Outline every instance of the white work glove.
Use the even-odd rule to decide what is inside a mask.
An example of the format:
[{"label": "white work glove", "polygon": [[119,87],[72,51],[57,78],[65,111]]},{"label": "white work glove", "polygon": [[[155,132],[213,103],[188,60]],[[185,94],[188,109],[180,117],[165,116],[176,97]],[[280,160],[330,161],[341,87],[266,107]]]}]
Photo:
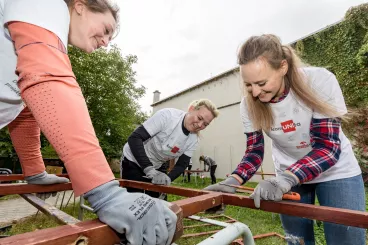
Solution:
[{"label": "white work glove", "polygon": [[[59,177],[53,174],[49,174],[45,171],[41,173],[36,175],[25,177],[25,181],[26,180],[28,184],[45,185],[57,184],[64,183],[68,183],[69,181],[69,179],[64,177]],[[56,192],[48,192],[46,193],[37,193],[36,196],[44,200],[50,197],[51,195],[54,196],[58,193]]]},{"label": "white work glove", "polygon": [[142,193],[128,193],[125,188],[121,188],[118,181],[110,181],[88,192],[84,196],[89,202],[101,221],[105,223],[119,233],[124,233],[130,245],[169,245],[173,238],[176,227],[177,217],[175,213],[169,209],[167,202],[154,198]]},{"label": "white work glove", "polygon": [[256,208],[260,208],[260,200],[266,200],[281,201],[284,194],[290,191],[292,187],[298,184],[299,182],[296,176],[284,172],[278,176],[265,180],[260,181],[256,187],[254,191],[249,197],[254,199],[254,203]]},{"label": "white work glove", "polygon": [[214,191],[228,193],[232,193],[232,194],[236,192],[236,188],[235,187],[227,186],[228,185],[233,185],[240,186],[240,185],[239,181],[235,178],[231,176],[228,177],[228,178],[223,181],[220,182],[206,187],[204,190],[209,191]]},{"label": "white work glove", "polygon": [[164,173],[161,172],[156,170],[153,166],[149,166],[144,169],[143,170],[147,177],[151,179],[152,179],[151,183],[158,185],[169,185],[171,184],[171,180],[169,176]]}]

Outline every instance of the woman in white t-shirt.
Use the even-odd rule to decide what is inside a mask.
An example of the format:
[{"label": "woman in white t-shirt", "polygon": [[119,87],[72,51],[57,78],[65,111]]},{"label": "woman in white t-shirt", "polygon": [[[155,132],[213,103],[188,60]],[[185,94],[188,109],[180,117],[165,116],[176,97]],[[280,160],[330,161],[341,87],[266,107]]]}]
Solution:
[{"label": "woman in white t-shirt", "polygon": [[[284,193],[291,191],[298,192],[301,196],[301,203],[314,204],[316,195],[321,206],[325,206],[365,211],[365,195],[361,172],[350,143],[341,128],[341,119],[346,117],[347,110],[339,84],[334,75],[324,68],[312,67],[300,67],[298,58],[294,53],[291,47],[282,45],[278,37],[271,35],[264,35],[250,37],[241,47],[238,56],[245,97],[241,101],[240,110],[241,118],[247,138],[247,147],[244,157],[234,172],[222,183],[237,185],[244,184],[253,176],[263,161],[264,149],[264,142],[263,133],[267,134],[272,140],[272,153],[277,177],[260,181],[255,190],[250,197],[254,199],[256,208],[260,208],[260,200],[269,200],[280,201]],[[315,244],[313,228],[313,220],[285,215],[280,215],[288,244]],[[325,222],[324,227],[327,244],[365,245],[365,229],[329,223]],[[217,184],[205,188],[208,190],[235,193],[235,188]]]},{"label": "woman in white t-shirt", "polygon": [[[128,139],[128,142],[124,145],[121,166],[121,178],[126,179],[140,181],[151,182],[155,184],[168,185],[185,171],[198,144],[198,133],[206,128],[219,113],[215,106],[210,100],[204,99],[194,101],[190,104],[188,112],[172,108],[167,108],[157,111],[152,117],[147,120],[132,133]],[[174,167],[168,174],[158,171],[162,164],[172,159],[177,159]],[[158,197],[160,193],[154,192],[145,192],[154,197]],[[131,188],[127,191],[135,192],[139,192],[143,190]]]},{"label": "woman in white t-shirt", "polygon": [[[175,231],[176,215],[163,203],[143,194],[129,194],[124,188],[120,188],[106,160],[94,131],[85,101],[72,69],[67,53],[68,43],[89,53],[102,46],[107,46],[116,30],[119,10],[105,0],[0,0],[0,129],[8,126],[12,141],[18,155],[26,181],[31,184],[52,184],[68,182],[70,180],[46,173],[40,149],[40,129],[54,148],[66,166],[76,196],[84,194],[101,221],[109,225],[119,233],[124,233],[130,244],[170,244]],[[144,207],[137,203],[137,199],[146,201]],[[138,208],[142,213],[139,219],[135,218]],[[144,241],[148,237],[156,240]]]}]

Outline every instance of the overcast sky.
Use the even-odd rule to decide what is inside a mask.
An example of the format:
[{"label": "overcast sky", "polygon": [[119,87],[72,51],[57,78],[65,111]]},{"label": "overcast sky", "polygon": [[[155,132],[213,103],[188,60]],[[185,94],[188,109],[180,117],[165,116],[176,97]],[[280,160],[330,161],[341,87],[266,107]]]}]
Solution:
[{"label": "overcast sky", "polygon": [[114,42],[122,49],[123,55],[132,54],[138,56],[138,63],[134,66],[138,83],[146,87],[146,95],[139,102],[144,112],[150,112],[153,98],[153,91],[157,90],[161,91],[161,99],[171,95],[235,67],[236,67],[236,52],[238,48],[248,37],[265,33],[272,33],[278,35],[284,43],[288,43],[316,31],[340,20],[351,6],[355,6],[368,1],[357,0],[218,0],[115,0],[121,8],[120,31]]}]

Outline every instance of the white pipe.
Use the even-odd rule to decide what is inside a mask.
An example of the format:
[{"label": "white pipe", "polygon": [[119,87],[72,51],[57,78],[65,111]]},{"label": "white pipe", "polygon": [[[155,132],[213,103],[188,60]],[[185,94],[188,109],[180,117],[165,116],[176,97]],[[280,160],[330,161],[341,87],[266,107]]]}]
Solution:
[{"label": "white pipe", "polygon": [[229,244],[233,241],[236,240],[241,234],[243,237],[243,243],[246,245],[255,245],[254,241],[253,236],[248,226],[242,223],[238,222],[232,224],[230,224],[222,230],[211,236],[205,240],[197,244],[200,245],[220,245]]},{"label": "white pipe", "polygon": [[216,220],[206,218],[198,216],[191,215],[193,216],[189,216],[188,218],[194,220],[202,222],[211,224],[220,226],[225,227],[226,227],[230,224],[228,223]]}]

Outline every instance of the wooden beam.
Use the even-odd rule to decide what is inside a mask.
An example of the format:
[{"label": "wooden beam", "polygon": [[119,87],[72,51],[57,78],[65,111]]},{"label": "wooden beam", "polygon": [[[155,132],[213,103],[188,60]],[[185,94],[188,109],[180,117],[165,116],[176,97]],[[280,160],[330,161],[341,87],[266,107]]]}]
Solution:
[{"label": "wooden beam", "polygon": [[31,204],[39,210],[45,214],[55,219],[58,223],[63,224],[75,224],[80,222],[81,221],[77,219],[70,215],[63,212],[57,208],[47,203],[43,200],[32,194],[21,194],[22,197]]}]

